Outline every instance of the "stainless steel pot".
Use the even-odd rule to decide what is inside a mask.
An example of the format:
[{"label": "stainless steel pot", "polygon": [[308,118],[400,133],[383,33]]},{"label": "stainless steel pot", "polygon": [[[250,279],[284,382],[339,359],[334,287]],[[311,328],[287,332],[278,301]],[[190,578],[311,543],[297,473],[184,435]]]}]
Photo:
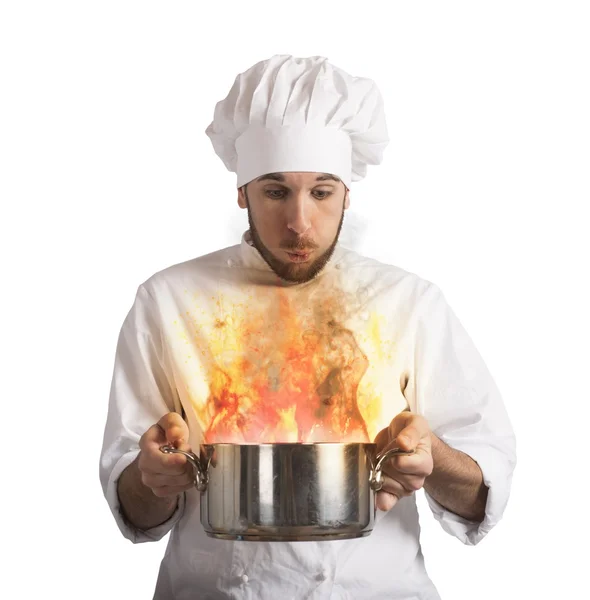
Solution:
[{"label": "stainless steel pot", "polygon": [[390,456],[413,454],[394,448],[377,456],[375,443],[289,443],[246,445],[221,443],[201,446],[201,457],[167,445],[160,448],[163,453],[183,453],[194,467],[196,488],[201,492],[200,516],[203,527],[210,537],[222,539],[260,541],[296,541],[350,539],[369,535],[373,529],[376,511],[374,493],[382,488],[382,465]]}]

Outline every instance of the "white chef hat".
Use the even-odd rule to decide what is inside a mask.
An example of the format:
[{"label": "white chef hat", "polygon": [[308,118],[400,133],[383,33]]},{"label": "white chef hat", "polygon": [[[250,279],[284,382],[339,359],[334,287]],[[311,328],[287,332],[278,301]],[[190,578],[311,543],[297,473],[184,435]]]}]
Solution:
[{"label": "white chef hat", "polygon": [[296,58],[290,55],[277,55],[258,63],[237,76],[228,96],[216,105],[212,122],[206,130],[216,152],[229,171],[237,173],[237,188],[266,173],[295,171],[323,172],[337,175],[349,189],[352,181],[359,181],[365,176],[368,164],[379,164],[382,160],[383,152],[389,140],[381,95],[373,80],[352,76],[332,65],[323,57]]}]

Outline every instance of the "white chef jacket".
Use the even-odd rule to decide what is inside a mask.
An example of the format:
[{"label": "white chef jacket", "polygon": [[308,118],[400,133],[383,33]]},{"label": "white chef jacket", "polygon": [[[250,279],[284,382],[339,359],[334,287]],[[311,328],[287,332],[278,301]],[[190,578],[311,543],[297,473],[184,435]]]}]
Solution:
[{"label": "white chef jacket", "polygon": [[[270,327],[281,327],[273,310],[277,294],[299,308],[323,304],[336,297],[345,308],[338,317],[355,335],[370,364],[359,390],[359,405],[370,423],[371,438],[404,408],[424,416],[435,434],[452,447],[465,452],[479,464],[489,491],[484,522],[471,522],[448,511],[427,494],[428,506],[445,531],[467,544],[475,545],[501,520],[509,495],[516,459],[514,434],[499,392],[477,349],[436,285],[398,267],[367,258],[338,244],[331,259],[316,279],[301,285],[281,282],[253,246],[246,231],[240,244],[163,269],[141,284],[118,339],[100,466],[100,480],[108,503],[121,533],[133,543],[157,541],[170,532],[153,599],[180,600],[229,598],[266,600],[287,599],[342,599],[434,600],[440,598],[426,571],[419,539],[419,522],[415,496],[403,497],[389,513],[377,511],[375,528],[369,537],[350,540],[311,542],[251,542],[210,539],[204,532],[199,517],[200,494],[196,489],[182,494],[177,509],[168,521],[148,531],[131,528],[121,515],[117,494],[117,477],[137,457],[139,437],[165,414],[174,411],[184,414],[189,426],[191,447],[198,448],[203,439],[203,411],[207,396],[205,361],[223,350],[223,341],[215,338],[220,320],[235,327],[260,307]],[[244,349],[236,348],[218,359],[230,361]]]}]

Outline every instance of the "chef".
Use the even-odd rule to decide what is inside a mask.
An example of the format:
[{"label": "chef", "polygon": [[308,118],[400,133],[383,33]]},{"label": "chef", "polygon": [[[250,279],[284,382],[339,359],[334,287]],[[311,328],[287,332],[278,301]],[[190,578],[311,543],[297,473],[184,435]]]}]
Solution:
[{"label": "chef", "polygon": [[[319,56],[302,58],[278,54],[238,75],[227,96],[217,104],[207,133],[218,156],[237,177],[237,202],[248,214],[249,228],[236,245],[165,268],[140,284],[118,339],[100,466],[102,490],[122,535],[134,543],[153,542],[170,533],[153,597],[159,600],[190,600],[197,598],[431,600],[440,598],[427,573],[421,549],[415,492],[423,488],[430,510],[446,532],[469,545],[478,544],[501,519],[507,503],[516,462],[514,434],[500,394],[482,358],[437,285],[401,268],[364,257],[338,242],[353,183],[365,177],[368,166],[381,163],[388,136],[382,98],[373,80],[352,76]],[[194,488],[192,468],[183,454],[163,454],[159,449],[164,443],[194,451],[204,442],[263,443],[263,442],[376,441],[379,450],[394,445],[414,454],[392,457],[386,465],[383,489],[376,495],[377,513],[374,531],[365,538],[315,542],[261,542],[212,539],[205,534],[199,518],[200,493]]]}]

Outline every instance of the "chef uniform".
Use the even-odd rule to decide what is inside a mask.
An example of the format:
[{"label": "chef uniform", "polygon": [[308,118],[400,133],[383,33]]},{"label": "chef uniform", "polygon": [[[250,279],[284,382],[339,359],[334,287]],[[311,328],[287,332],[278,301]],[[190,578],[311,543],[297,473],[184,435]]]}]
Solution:
[{"label": "chef uniform", "polygon": [[[204,533],[199,516],[200,493],[195,489],[180,495],[178,507],[167,522],[147,531],[132,527],[121,514],[117,493],[117,479],[138,454],[140,437],[168,411],[181,413],[189,424],[191,448],[198,448],[207,430],[212,368],[230,373],[255,343],[265,343],[269,353],[278,350],[287,307],[310,328],[320,314],[330,305],[329,315],[354,335],[354,347],[368,363],[355,395],[371,439],[404,409],[424,416],[433,432],[450,446],[467,454],[478,463],[489,491],[483,522],[472,522],[450,512],[425,492],[430,509],[445,531],[469,545],[478,544],[501,518],[508,500],[516,459],[514,434],[500,394],[486,365],[438,286],[398,266],[381,263],[337,244],[329,261],[316,277],[305,283],[284,282],[270,268],[245,231],[239,244],[162,269],[140,284],[118,339],[100,466],[100,478],[104,493],[120,532],[134,543],[157,541],[170,532],[153,599],[176,600],[230,598],[268,600],[280,598],[434,600],[440,598],[425,569],[419,538],[420,529],[415,496],[403,497],[390,512],[377,511],[375,530],[367,538],[317,542],[252,542],[211,539]],[[336,174],[348,187],[365,176],[367,164],[380,164],[388,138],[381,96],[372,80],[350,76],[321,57],[299,58],[278,54],[239,75],[226,98],[217,104],[207,135],[227,168],[237,174],[237,187],[270,172],[306,171]]]}]

